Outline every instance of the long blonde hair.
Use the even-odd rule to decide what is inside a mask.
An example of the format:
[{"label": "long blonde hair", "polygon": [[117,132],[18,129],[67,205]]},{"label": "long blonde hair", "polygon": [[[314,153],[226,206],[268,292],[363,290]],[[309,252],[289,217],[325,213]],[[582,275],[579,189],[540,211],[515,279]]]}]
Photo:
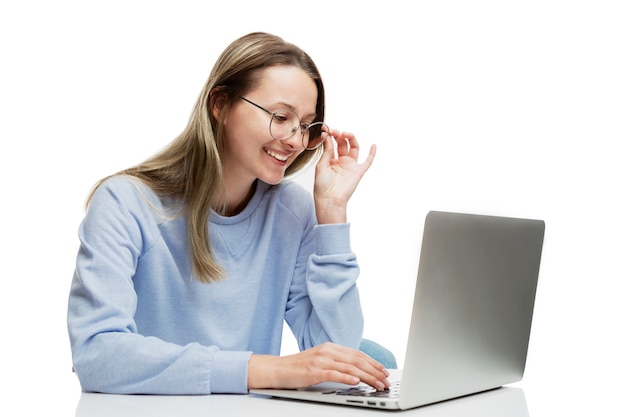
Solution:
[{"label": "long blonde hair", "polygon": [[[243,36],[231,43],[220,55],[195,105],[186,128],[179,136],[161,151],[137,166],[122,171],[113,175],[130,175],[138,178],[151,187],[161,198],[178,202],[187,216],[187,227],[193,275],[201,282],[210,283],[224,278],[224,272],[213,257],[208,231],[209,215],[224,189],[222,165],[220,155],[224,147],[225,137],[223,121],[236,100],[258,84],[260,70],[268,67],[281,65],[302,68],[312,79],[317,86],[316,121],[324,121],[325,99],[324,87],[318,69],[308,54],[298,47],[274,35],[257,32]],[[300,154],[286,170],[286,176],[292,175],[303,169],[322,151],[320,147],[314,151],[306,151]],[[97,188],[106,178],[98,181],[87,201],[88,205]],[[218,108],[219,119],[215,118],[212,110]]]}]

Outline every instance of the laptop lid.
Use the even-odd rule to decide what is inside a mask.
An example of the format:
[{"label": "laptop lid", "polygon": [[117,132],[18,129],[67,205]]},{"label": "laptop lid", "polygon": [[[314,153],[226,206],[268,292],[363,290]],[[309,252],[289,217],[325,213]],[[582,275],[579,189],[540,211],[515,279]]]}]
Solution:
[{"label": "laptop lid", "polygon": [[409,408],[487,390],[521,380],[525,369],[545,228],[544,221],[525,219],[433,211],[428,214],[425,223],[402,384],[400,390],[400,408]]},{"label": "laptop lid", "polygon": [[323,384],[310,389],[292,390],[251,390],[252,393],[295,399],[379,408],[408,409],[488,390],[518,381],[522,378],[525,367],[545,226],[544,221],[471,214],[430,211],[425,219],[411,322],[404,365],[398,397],[391,399],[328,394],[338,388],[331,384]]}]

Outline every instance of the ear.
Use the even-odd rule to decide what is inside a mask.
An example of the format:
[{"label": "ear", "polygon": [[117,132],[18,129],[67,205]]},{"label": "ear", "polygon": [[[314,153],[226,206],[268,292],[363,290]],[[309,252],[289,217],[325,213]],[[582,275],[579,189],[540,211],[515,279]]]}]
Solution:
[{"label": "ear", "polygon": [[209,101],[208,106],[211,113],[215,120],[219,120],[223,110],[224,104],[226,101],[226,96],[224,92],[221,87],[214,87],[209,94]]}]

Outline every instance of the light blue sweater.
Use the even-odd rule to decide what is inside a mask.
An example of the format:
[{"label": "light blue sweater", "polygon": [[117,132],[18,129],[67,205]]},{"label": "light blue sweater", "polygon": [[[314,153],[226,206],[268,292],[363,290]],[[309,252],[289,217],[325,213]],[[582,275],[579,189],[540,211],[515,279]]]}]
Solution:
[{"label": "light blue sweater", "polygon": [[359,270],[349,239],[349,225],[316,225],[313,201],[309,192],[291,181],[273,187],[259,181],[254,195],[247,207],[237,216],[224,217],[212,212],[209,230],[214,254],[228,276],[218,283],[202,284],[191,276],[185,217],[170,216],[161,200],[143,182],[127,177],[115,177],[108,180],[97,190],[79,229],[80,246],[69,298],[68,323],[74,369],[84,390],[114,393],[193,394],[247,393],[247,366],[251,353],[279,355],[285,319],[303,350],[327,341],[357,348],[361,341],[363,321],[356,283]]}]

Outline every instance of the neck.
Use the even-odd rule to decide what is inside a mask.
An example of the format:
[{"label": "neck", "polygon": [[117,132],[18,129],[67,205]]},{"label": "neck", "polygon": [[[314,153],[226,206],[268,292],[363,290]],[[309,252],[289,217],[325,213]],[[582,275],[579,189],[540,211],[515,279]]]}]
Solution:
[{"label": "neck", "polygon": [[224,198],[219,200],[218,203],[214,207],[215,210],[222,215],[231,217],[238,214],[245,209],[254,194],[256,187],[256,180],[252,184],[246,187],[230,187],[226,184]]}]

